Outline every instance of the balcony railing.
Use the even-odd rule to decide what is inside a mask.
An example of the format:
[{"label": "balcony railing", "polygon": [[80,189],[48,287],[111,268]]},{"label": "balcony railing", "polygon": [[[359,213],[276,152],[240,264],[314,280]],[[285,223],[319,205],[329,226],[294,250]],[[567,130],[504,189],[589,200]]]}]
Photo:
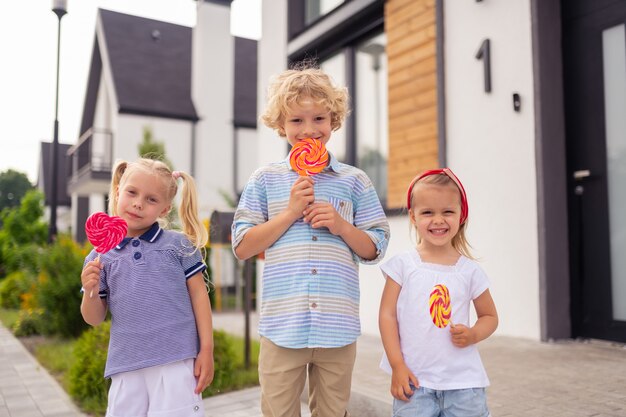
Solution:
[{"label": "balcony railing", "polygon": [[79,139],[78,143],[70,148],[68,152],[71,161],[70,166],[70,189],[77,187],[82,181],[99,180],[110,180],[111,171],[113,162],[113,134],[110,130],[90,128]]}]

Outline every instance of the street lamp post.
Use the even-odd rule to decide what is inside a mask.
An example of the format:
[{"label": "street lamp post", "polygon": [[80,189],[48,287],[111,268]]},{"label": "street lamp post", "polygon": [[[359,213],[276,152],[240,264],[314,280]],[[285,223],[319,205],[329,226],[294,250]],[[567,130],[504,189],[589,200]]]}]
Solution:
[{"label": "street lamp post", "polygon": [[51,169],[52,167],[52,174],[50,192],[50,217],[48,238],[49,242],[54,241],[57,233],[57,204],[58,198],[57,194],[58,182],[58,150],[59,146],[58,137],[58,129],[59,125],[58,120],[59,83],[60,53],[61,25],[61,19],[67,12],[67,0],[53,0],[52,5],[52,10],[58,17],[57,57],[56,78],[55,114],[53,139],[51,156],[52,160]]}]

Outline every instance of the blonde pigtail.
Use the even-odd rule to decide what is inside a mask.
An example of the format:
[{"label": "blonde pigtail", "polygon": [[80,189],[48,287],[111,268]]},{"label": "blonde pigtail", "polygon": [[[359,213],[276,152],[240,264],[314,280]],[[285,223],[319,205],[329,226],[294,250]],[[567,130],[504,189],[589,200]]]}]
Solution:
[{"label": "blonde pigtail", "polygon": [[117,215],[118,189],[121,179],[128,166],[128,162],[124,161],[118,161],[114,167],[112,173],[112,178],[110,187],[109,196],[108,210],[110,215]]},{"label": "blonde pigtail", "polygon": [[178,210],[182,228],[185,235],[197,249],[202,250],[208,241],[208,232],[199,218],[198,213],[198,200],[194,178],[184,172],[180,172],[180,177],[183,181],[181,193],[181,202]]}]

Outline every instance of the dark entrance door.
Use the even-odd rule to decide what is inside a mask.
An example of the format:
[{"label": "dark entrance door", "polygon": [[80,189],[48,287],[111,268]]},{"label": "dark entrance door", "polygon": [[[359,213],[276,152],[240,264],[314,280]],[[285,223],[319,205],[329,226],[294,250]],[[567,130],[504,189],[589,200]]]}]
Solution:
[{"label": "dark entrance door", "polygon": [[573,337],[595,338],[626,342],[626,30],[626,0],[562,0],[563,51],[568,181],[571,275],[571,306]]}]

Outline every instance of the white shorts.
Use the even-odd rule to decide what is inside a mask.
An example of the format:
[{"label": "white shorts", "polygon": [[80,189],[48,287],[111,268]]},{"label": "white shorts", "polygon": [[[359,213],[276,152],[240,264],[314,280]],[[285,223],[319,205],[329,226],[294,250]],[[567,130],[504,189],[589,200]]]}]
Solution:
[{"label": "white shorts", "polygon": [[108,404],[106,417],[203,417],[205,413],[201,394],[195,394],[194,390],[197,383],[194,374],[194,358],[181,361],[112,375],[112,381],[108,396]]}]

